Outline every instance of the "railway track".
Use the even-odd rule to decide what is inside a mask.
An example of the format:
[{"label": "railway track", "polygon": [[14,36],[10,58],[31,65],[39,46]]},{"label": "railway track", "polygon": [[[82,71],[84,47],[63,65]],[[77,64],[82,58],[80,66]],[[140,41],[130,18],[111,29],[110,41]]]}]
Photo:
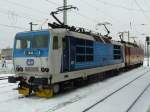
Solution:
[{"label": "railway track", "polygon": [[[126,87],[138,79],[142,77],[148,73],[150,71],[148,71],[144,73],[132,80],[120,88],[111,93],[105,97],[98,101],[92,105],[83,110],[82,112],[86,112],[95,106],[107,99],[118,92],[119,91]],[[132,109],[132,105],[135,105],[133,104],[137,102],[134,102],[127,110],[126,112],[128,112],[130,109],[131,107]],[[146,87],[147,88],[143,90],[145,91],[150,85],[150,84]],[[136,99],[137,101],[140,96]],[[141,93],[141,94],[142,95],[144,92]]]},{"label": "railway track", "polygon": [[150,86],[150,82],[144,89],[141,93],[134,101],[129,107],[130,108],[126,108],[128,109],[124,112],[129,112],[136,103],[141,97],[144,93],[145,93],[146,89],[147,91]]},{"label": "railway track", "polygon": [[[139,76],[131,80],[127,83],[117,89],[112,92],[111,92],[98,100],[99,101],[95,101],[95,103],[91,103],[93,104],[87,106],[83,108],[82,107],[82,106],[79,107],[81,111],[79,111],[79,109],[76,110],[76,112],[94,112],[89,110],[91,110],[91,109],[103,102],[108,99],[112,96],[120,91],[126,87],[127,87],[134,82],[139,79],[145,76],[150,70],[149,70],[145,72],[140,74]],[[141,94],[135,99],[135,100],[128,108],[125,112],[129,112],[129,111],[136,102],[140,97],[147,89],[150,85],[150,84],[148,84]],[[71,107],[72,107],[76,106],[77,108],[76,104],[72,104],[71,106],[70,104],[70,108],[69,106],[69,105],[65,108],[62,108],[62,111],[61,109],[57,109],[59,110],[55,112],[57,112],[66,111],[64,112],[69,112],[69,109],[71,109]],[[81,105],[82,105],[82,101],[78,103]],[[67,107],[69,107],[68,110]],[[87,97],[86,99],[88,99]],[[48,112],[50,112],[49,110]],[[73,110],[72,112],[74,112]],[[89,101],[90,103],[90,100]]]},{"label": "railway track", "polygon": [[[40,111],[43,112],[63,112],[61,111],[67,112],[71,112],[69,111],[76,112],[81,112],[85,110],[87,108],[91,106],[92,105],[86,105],[86,108],[82,109],[81,110],[81,111],[76,110],[76,104],[79,104],[78,106],[82,107],[82,105],[83,103],[80,104],[81,100],[88,99],[90,95],[91,96],[94,97],[95,90],[100,89],[98,90],[102,90],[98,92],[100,92],[104,90],[106,88],[111,86],[109,83],[107,87],[104,83],[108,83],[110,81],[108,80],[107,80],[103,82],[95,85],[94,91],[92,89],[94,88],[89,87],[92,88],[87,90],[87,91],[91,91],[86,93],[85,90],[86,92],[85,88],[90,88],[88,87],[82,88],[76,91],[76,90],[71,93],[67,94],[65,94],[65,93],[59,96],[57,96],[51,99],[46,99],[36,98],[36,100],[33,98],[35,98],[34,95],[32,100],[32,96],[30,99],[25,99],[27,98],[21,100],[23,106],[24,103],[26,103],[26,100],[31,100],[32,103],[31,104],[27,105],[27,108],[31,108],[30,107],[29,105],[32,105],[31,111],[33,108],[41,108]],[[135,69],[132,73],[132,71],[126,73],[128,74],[123,74],[123,77],[125,78],[121,78],[122,76],[120,75],[116,77],[114,79],[116,80],[111,81],[111,84],[113,84],[115,83],[118,84],[118,82],[116,83],[116,81],[125,82],[125,81],[124,79],[128,78],[131,80],[126,80],[126,85],[130,81],[135,79],[139,79],[143,76],[142,75],[147,73],[148,72],[149,72],[147,68],[145,68],[141,67],[142,68]],[[15,94],[15,92],[11,90],[16,86],[14,84],[14,87],[12,86],[7,85],[7,82],[6,85],[7,87],[2,88],[1,94],[4,94],[1,96],[8,96],[3,98],[0,101],[4,106],[5,104],[5,103],[9,101],[14,102],[19,102],[20,100],[19,96]],[[39,102],[38,105],[33,106],[35,102],[36,105],[38,101]],[[102,97],[104,98],[103,94],[99,99],[98,97],[99,101]],[[113,90],[113,92],[117,90],[115,89],[120,89],[118,88],[114,89]],[[94,104],[97,102],[96,101],[95,99],[95,103],[92,102],[91,104]],[[7,81],[5,80],[4,81],[0,81],[4,83]],[[111,95],[112,91],[109,91],[109,95],[110,93]],[[68,111],[66,111],[68,107],[70,107]],[[107,92],[105,96],[105,97],[108,96]],[[103,101],[107,100],[109,97],[104,100]],[[94,106],[93,107],[93,108],[98,105],[98,104]],[[15,112],[17,110],[15,110],[11,112]],[[86,112],[88,112],[92,109],[91,107],[91,109]],[[89,99],[88,102],[91,102]],[[83,91],[80,90],[84,90],[84,94]],[[136,75],[132,74],[135,73]],[[112,94],[110,97],[113,96]],[[131,75],[131,76],[129,75],[130,73]],[[5,86],[5,84],[2,85]],[[13,103],[14,105],[16,104],[14,103]],[[73,108],[75,109],[70,109]],[[118,77],[118,79],[116,78]],[[17,112],[19,112],[18,110]],[[44,103],[46,104],[43,104]]]}]

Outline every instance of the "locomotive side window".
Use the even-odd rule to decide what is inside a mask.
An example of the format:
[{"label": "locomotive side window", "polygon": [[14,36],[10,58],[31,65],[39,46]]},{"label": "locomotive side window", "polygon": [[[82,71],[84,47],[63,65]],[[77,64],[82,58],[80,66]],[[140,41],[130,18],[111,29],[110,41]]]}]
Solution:
[{"label": "locomotive side window", "polygon": [[16,40],[16,49],[21,49],[30,48],[30,41],[28,40],[23,39],[21,40]]},{"label": "locomotive side window", "polygon": [[121,46],[117,45],[114,45],[114,51],[113,49],[114,53],[114,58],[115,60],[120,59],[121,59]]},{"label": "locomotive side window", "polygon": [[81,47],[77,46],[76,49],[76,53],[81,54],[79,53],[84,54],[85,54],[85,47],[83,47],[79,46]]},{"label": "locomotive side window", "polygon": [[86,62],[90,62],[94,60],[93,57],[93,42],[89,40],[77,39],[76,42],[77,46],[76,44],[76,62],[79,63],[77,62],[81,63]]},{"label": "locomotive side window", "polygon": [[58,49],[59,45],[58,47],[58,36],[54,36],[53,39],[53,49]]},{"label": "locomotive side window", "polygon": [[85,55],[78,55],[76,58],[76,62],[85,62]]},{"label": "locomotive side window", "polygon": [[65,49],[66,47],[65,38],[63,38],[62,41],[62,48]]},{"label": "locomotive side window", "polygon": [[86,61],[93,61],[93,55],[86,55]]},{"label": "locomotive side window", "polygon": [[33,39],[32,44],[32,48],[48,48],[48,36],[44,35],[46,36],[42,35],[44,36],[35,36]]}]

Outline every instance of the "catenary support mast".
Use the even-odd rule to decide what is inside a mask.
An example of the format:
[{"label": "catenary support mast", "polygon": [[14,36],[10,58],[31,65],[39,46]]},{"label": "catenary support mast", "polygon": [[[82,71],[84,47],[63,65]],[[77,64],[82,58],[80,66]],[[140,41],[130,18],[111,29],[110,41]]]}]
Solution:
[{"label": "catenary support mast", "polygon": [[[64,10],[63,12],[63,19],[64,25],[67,25],[67,10]],[[64,0],[64,6],[63,4],[64,9],[67,7],[67,0]]]}]

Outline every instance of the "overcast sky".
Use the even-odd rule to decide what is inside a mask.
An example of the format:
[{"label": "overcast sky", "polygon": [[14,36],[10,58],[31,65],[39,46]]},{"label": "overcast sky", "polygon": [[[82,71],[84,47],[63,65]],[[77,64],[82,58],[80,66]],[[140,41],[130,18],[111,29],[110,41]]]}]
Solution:
[{"label": "overcast sky", "polygon": [[[78,10],[74,10],[68,11],[68,24],[77,26],[82,27],[96,31],[96,24],[99,23],[104,22],[108,22],[112,24],[112,26],[108,26],[111,32],[111,37],[112,35],[114,39],[118,39],[117,34],[118,32],[130,30],[132,38],[133,37],[138,37],[137,42],[145,40],[145,35],[150,35],[150,0],[68,0],[68,4],[71,5],[78,7]],[[40,29],[41,25],[48,19],[48,22],[52,22],[55,20],[50,16],[50,12],[56,10],[56,8],[62,6],[63,4],[63,0],[0,0],[0,48],[12,47],[13,45],[13,40],[16,33],[29,30],[29,22],[37,23],[38,25],[39,26],[34,26],[34,29]],[[102,27],[98,27],[97,31],[103,33],[104,35],[104,28]],[[59,14],[60,19],[62,20],[62,14]],[[46,23],[43,28],[48,28]]]}]

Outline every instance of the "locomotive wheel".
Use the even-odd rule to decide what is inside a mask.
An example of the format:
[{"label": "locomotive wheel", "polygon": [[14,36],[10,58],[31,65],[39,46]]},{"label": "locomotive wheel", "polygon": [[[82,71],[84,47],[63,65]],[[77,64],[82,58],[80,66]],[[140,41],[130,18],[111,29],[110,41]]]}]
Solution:
[{"label": "locomotive wheel", "polygon": [[53,92],[54,94],[58,94],[60,91],[60,84],[54,84],[53,87]]}]

